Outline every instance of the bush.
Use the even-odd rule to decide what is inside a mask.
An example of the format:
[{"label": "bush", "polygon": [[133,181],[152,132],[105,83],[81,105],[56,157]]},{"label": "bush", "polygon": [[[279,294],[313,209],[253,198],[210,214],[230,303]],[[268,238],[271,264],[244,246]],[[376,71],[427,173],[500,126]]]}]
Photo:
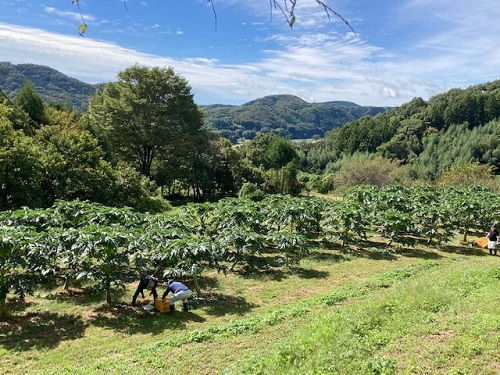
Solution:
[{"label": "bush", "polygon": [[452,165],[449,170],[443,173],[437,184],[440,186],[460,186],[476,184],[477,185],[484,185],[493,187],[494,183],[494,168],[493,166],[476,163],[464,163],[466,164]]},{"label": "bush", "polygon": [[367,156],[367,159],[354,159],[341,166],[338,172],[333,175],[333,184],[336,190],[344,190],[350,187],[360,185],[371,185],[381,187],[394,184],[408,184],[410,180],[409,174],[406,167],[400,167],[399,162],[387,159],[380,156],[373,157]]},{"label": "bush", "polygon": [[265,198],[265,194],[258,188],[256,184],[250,183],[244,183],[241,188],[239,192],[239,198],[246,198],[250,199],[254,201],[260,201],[264,199]]},{"label": "bush", "polygon": [[155,183],[149,179],[143,176],[132,167],[123,163],[119,163],[116,169],[116,178],[114,200],[113,205],[130,207],[138,211],[155,213],[169,210],[172,208],[169,202],[164,199],[156,193],[157,188]]}]

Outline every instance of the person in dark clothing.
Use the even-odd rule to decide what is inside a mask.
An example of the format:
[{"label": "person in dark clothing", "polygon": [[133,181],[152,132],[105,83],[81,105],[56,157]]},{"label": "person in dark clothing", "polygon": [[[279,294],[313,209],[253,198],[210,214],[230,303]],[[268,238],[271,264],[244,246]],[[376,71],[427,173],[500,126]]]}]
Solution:
[{"label": "person in dark clothing", "polygon": [[496,245],[498,244],[499,236],[498,230],[496,224],[493,224],[490,229],[489,233],[485,236],[488,238],[488,247],[490,255],[497,255]]},{"label": "person in dark clothing", "polygon": [[170,314],[175,313],[175,307],[174,305],[176,301],[182,300],[183,304],[183,311],[189,311],[187,300],[190,296],[192,292],[186,285],[180,282],[169,279],[166,284],[167,288],[163,294],[162,298],[165,299],[169,292],[172,292],[173,296],[169,298],[169,302]]},{"label": "person in dark clothing", "polygon": [[151,275],[146,275],[142,274],[141,277],[140,281],[135,292],[133,296],[131,305],[135,307],[137,298],[141,293],[143,299],[145,298],[144,293],[144,289],[146,289],[150,291],[150,295],[152,294],[154,298],[154,299],[158,298],[158,294],[156,288],[158,284],[158,280],[154,277]]}]

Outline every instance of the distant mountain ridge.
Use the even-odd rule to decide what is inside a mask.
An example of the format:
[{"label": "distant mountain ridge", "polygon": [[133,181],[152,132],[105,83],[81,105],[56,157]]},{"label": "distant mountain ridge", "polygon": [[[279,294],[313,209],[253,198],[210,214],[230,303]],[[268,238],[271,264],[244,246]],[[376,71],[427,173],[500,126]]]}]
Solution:
[{"label": "distant mountain ridge", "polygon": [[271,95],[251,101],[240,106],[215,104],[201,107],[206,111],[206,121],[208,129],[230,140],[234,143],[246,139],[252,139],[260,132],[272,132],[284,137],[296,139],[322,138],[328,131],[365,116],[373,116],[390,108],[382,107],[361,106],[351,102],[343,101],[335,101],[320,103],[309,103],[293,95]]},{"label": "distant mountain ridge", "polygon": [[[361,106],[351,102],[343,101],[332,101],[321,103],[309,103],[293,95],[271,95],[248,102],[242,105],[231,105],[217,104],[200,106],[206,112],[206,125],[208,129],[230,140],[234,143],[244,139],[252,139],[260,132],[272,132],[285,137],[296,139],[323,138],[326,132],[367,115],[372,116],[385,111],[388,107],[381,107]],[[19,64],[15,65],[8,62],[0,62],[0,86],[10,98],[14,98],[17,92],[25,80],[30,80],[35,89],[46,103],[69,103],[80,112],[86,112],[90,98],[104,84],[89,84],[70,77],[50,67],[33,64]]]}]

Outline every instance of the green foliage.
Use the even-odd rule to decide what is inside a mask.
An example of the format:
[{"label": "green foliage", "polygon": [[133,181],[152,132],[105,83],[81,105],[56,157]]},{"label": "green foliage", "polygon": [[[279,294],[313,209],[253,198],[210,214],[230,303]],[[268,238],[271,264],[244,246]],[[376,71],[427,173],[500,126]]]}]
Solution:
[{"label": "green foliage", "polygon": [[156,212],[169,208],[168,204],[160,198],[156,198],[155,186],[148,186],[148,181],[122,164],[113,169],[110,163],[105,160],[105,155],[95,138],[88,132],[84,130],[81,120],[74,111],[49,107],[46,118],[49,124],[43,126],[31,135],[26,135],[23,131],[14,130],[11,122],[7,117],[12,113],[12,109],[0,104],[2,121],[0,127],[0,209],[15,209],[22,206],[37,207],[48,207],[58,199],[67,200],[80,199],[120,206],[128,205],[139,210]]},{"label": "green foliage", "polygon": [[32,121],[39,126],[43,123],[45,119],[44,110],[44,106],[41,98],[35,90],[33,84],[29,81],[25,81],[19,90],[14,100],[14,103],[27,114]]},{"label": "green foliage", "polygon": [[421,154],[411,162],[411,169],[420,177],[439,178],[441,174],[447,171],[454,166],[465,165],[477,163],[493,167],[496,172],[500,165],[500,129],[498,119],[483,125],[477,126],[470,130],[467,123],[459,125],[452,125],[438,133],[430,133],[423,137],[424,148]]},{"label": "green foliage", "polygon": [[100,203],[121,207],[126,206],[142,212],[149,212],[153,213],[171,210],[170,203],[157,194],[157,187],[155,182],[142,175],[133,167],[124,163],[118,163],[114,171],[115,178],[114,185],[111,190],[114,193],[105,201]]},{"label": "green foliage", "polygon": [[399,162],[392,160],[386,159],[380,156],[366,155],[358,158],[347,160],[333,176],[333,186],[337,189],[341,191],[353,186],[362,185],[372,185],[381,187],[392,184],[400,184],[408,181],[410,177],[399,168]]},{"label": "green foliage", "polygon": [[297,158],[297,153],[293,145],[290,141],[280,137],[272,137],[264,152],[263,158],[267,165],[272,168],[277,169],[281,168],[292,162],[293,160]]},{"label": "green foliage", "polygon": [[267,133],[265,134],[260,134],[253,140],[244,145],[243,152],[248,160],[257,168],[259,169],[263,178],[263,190],[268,193],[286,194],[297,195],[301,190],[297,179],[298,167],[296,150],[292,142],[274,134]]},{"label": "green foliage", "polygon": [[194,102],[190,87],[185,79],[175,73],[172,68],[149,68],[136,65],[119,72],[119,82],[106,84],[102,92],[96,93],[90,102],[89,112],[91,123],[102,127],[116,155],[121,159],[135,164],[140,172],[146,176],[150,176],[153,163],[159,161],[169,164],[168,155],[177,153],[186,158],[191,157],[188,153],[196,145],[197,135],[201,132],[202,122],[202,116]]},{"label": "green foliage", "polygon": [[279,142],[276,140],[281,139],[279,136],[269,133],[262,133],[249,142],[245,143],[243,147],[243,152],[246,158],[256,167],[269,168],[268,162],[265,157],[267,149],[269,148],[270,144],[274,142]]},{"label": "green foliage", "polygon": [[33,293],[34,289],[43,277],[45,277],[50,270],[51,259],[53,254],[49,251],[41,239],[44,234],[39,234],[31,228],[1,221],[0,228],[0,320],[5,320],[8,316],[8,312],[6,306],[6,297],[11,289],[22,299],[27,294]]},{"label": "green foliage", "polygon": [[[20,295],[33,292],[33,283],[57,275],[63,276],[67,279],[94,281],[99,289],[105,291],[108,304],[112,302],[112,291],[123,286],[123,282],[131,280],[136,274],[130,266],[130,254],[140,249],[137,242],[132,241],[135,226],[140,224],[140,216],[127,209],[112,209],[97,205],[78,202],[59,202],[52,210],[31,210],[27,209],[4,213],[2,219],[8,225],[1,228],[2,240],[2,258],[0,270],[0,289],[5,292],[12,288]],[[25,280],[24,284],[15,283],[19,279]]]},{"label": "green foliage", "polygon": [[[454,89],[431,98],[426,102],[418,97],[408,103],[370,117],[366,116],[331,131],[325,135],[325,142],[317,146],[322,150],[327,151],[326,156],[330,162],[337,162],[343,155],[348,158],[358,152],[377,153],[388,159],[395,159],[410,166],[410,174],[424,180],[436,180],[453,165],[474,163],[489,164],[498,170],[499,164],[498,160],[499,134],[498,118],[500,114],[496,100],[500,94],[500,80],[473,86],[464,90]],[[308,154],[317,158],[317,154],[309,150]],[[318,162],[311,158],[311,164]]]},{"label": "green foliage", "polygon": [[487,165],[483,165],[476,162],[474,163],[452,165],[449,170],[443,173],[437,183],[439,186],[456,185],[465,186],[469,185],[480,184],[488,185],[493,180],[494,176],[493,171],[494,171],[494,167]]},{"label": "green foliage", "polygon": [[250,183],[244,183],[239,192],[238,197],[241,198],[249,199],[255,201],[260,201],[264,199],[265,195],[257,186],[256,184]]},{"label": "green foliage", "polygon": [[245,174],[242,158],[239,152],[232,147],[231,143],[227,139],[210,136],[207,151],[200,157],[207,165],[207,169],[212,171],[212,176],[209,189],[203,189],[206,193],[210,192],[210,194],[206,194],[208,198],[228,196],[226,195],[235,196],[240,188]]},{"label": "green foliage", "polygon": [[370,374],[377,375],[390,375],[395,374],[395,365],[393,360],[389,358],[385,358],[377,355],[372,359],[373,360],[367,364],[367,369]]},{"label": "green foliage", "polygon": [[115,177],[110,164],[103,160],[104,154],[97,141],[90,133],[83,131],[52,132],[53,128],[43,129],[39,136],[44,142],[50,159],[48,169],[49,181],[47,181],[48,191],[55,199],[69,200],[80,199],[104,203],[112,199],[115,181]]},{"label": "green foliage", "polygon": [[25,135],[22,131],[13,129],[12,125],[8,122],[0,121],[0,210],[4,210],[19,207],[23,205],[28,205],[34,207],[40,207],[45,203],[43,197],[43,191],[42,187],[44,182],[45,176],[46,156],[41,148],[32,138]]},{"label": "green foliage", "polygon": [[285,166],[277,170],[276,169],[272,169],[265,171],[263,175],[264,179],[263,188],[266,193],[275,194],[289,194],[293,196],[298,195],[301,191],[301,187],[297,179],[297,173],[298,173],[296,164],[292,162]]}]

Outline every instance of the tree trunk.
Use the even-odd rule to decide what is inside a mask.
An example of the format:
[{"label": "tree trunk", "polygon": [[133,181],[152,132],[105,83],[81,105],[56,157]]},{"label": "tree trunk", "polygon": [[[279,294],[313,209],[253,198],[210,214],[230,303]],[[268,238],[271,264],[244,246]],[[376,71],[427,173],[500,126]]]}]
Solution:
[{"label": "tree trunk", "polygon": [[112,301],[111,290],[109,286],[108,286],[106,290],[106,298],[107,304],[111,305]]},{"label": "tree trunk", "polygon": [[70,277],[71,276],[66,276],[65,279],[63,287],[63,290],[67,291],[69,289],[70,279],[69,281]]},{"label": "tree trunk", "polygon": [[193,278],[195,289],[199,297],[201,294],[201,290],[199,286],[198,281],[197,275],[194,275],[194,278]]},{"label": "tree trunk", "polygon": [[108,305],[111,305],[112,301],[111,289],[110,285],[111,281],[109,276],[107,274],[106,279],[106,300]]},{"label": "tree trunk", "polygon": [[4,298],[3,297],[0,301],[0,321],[6,321],[8,316],[7,311],[6,303],[6,299]]}]

